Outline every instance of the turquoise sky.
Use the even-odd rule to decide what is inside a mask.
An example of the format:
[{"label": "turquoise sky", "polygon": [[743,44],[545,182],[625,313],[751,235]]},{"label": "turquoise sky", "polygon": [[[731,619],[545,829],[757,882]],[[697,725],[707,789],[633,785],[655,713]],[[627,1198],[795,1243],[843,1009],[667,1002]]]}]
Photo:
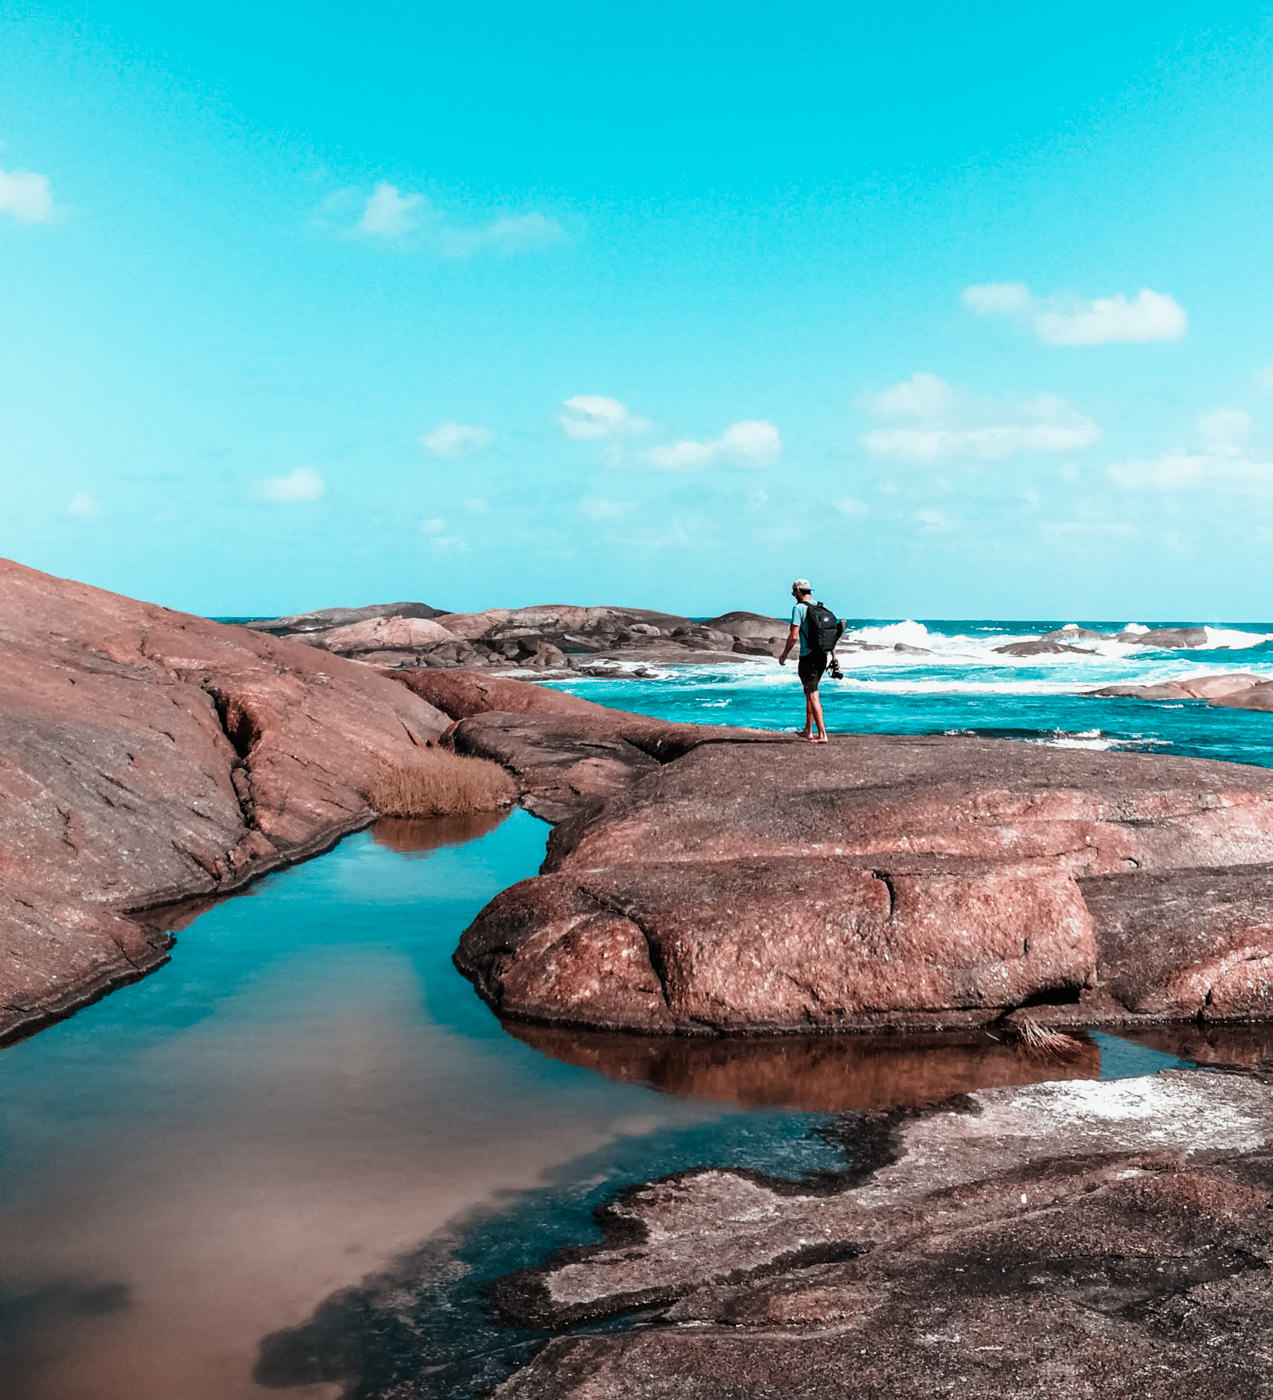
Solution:
[{"label": "turquoise sky", "polygon": [[5,490],[0,554],[197,612],[251,613],[409,598],[453,608],[552,601],[643,603],[695,614],[780,607],[796,573],[846,615],[1269,619],[1273,611],[1273,11],[1265,4],[1094,3],[732,4],[151,5],[6,5],[0,26],[0,395]]}]

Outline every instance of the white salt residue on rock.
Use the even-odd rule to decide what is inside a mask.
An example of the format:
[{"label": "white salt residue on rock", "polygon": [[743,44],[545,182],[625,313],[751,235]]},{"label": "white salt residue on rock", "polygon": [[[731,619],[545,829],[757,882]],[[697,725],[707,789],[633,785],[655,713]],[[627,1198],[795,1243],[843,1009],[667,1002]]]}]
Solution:
[{"label": "white salt residue on rock", "polygon": [[862,1200],[918,1193],[980,1179],[1032,1163],[1078,1154],[1174,1150],[1189,1154],[1219,1150],[1252,1150],[1273,1140],[1273,1089],[1255,1079],[1173,1070],[1155,1075],[1114,1081],[1066,1081],[1019,1088],[985,1090],[970,1096],[979,1112],[950,1111],[918,1120],[906,1130],[904,1153],[896,1163],[881,1170],[859,1196]]}]

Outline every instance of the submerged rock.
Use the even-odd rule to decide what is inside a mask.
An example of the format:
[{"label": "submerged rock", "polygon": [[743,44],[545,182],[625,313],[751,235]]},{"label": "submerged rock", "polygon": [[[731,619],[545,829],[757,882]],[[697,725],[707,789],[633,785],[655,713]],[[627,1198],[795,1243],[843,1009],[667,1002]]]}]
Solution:
[{"label": "submerged rock", "polygon": [[161,963],[172,938],[143,913],[161,904],[228,891],[268,868],[312,854],[371,818],[365,795],[381,763],[406,760],[440,735],[449,720],[439,709],[365,667],[306,646],[167,610],[0,561],[0,1037],[17,1034]]}]

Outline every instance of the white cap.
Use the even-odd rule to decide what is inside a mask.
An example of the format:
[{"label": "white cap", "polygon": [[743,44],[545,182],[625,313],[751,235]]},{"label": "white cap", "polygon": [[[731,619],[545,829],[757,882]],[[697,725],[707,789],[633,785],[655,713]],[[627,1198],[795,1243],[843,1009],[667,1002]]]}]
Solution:
[{"label": "white cap", "polygon": [[806,579],[796,579],[792,585],[792,592],[812,592],[812,588],[810,582]]}]

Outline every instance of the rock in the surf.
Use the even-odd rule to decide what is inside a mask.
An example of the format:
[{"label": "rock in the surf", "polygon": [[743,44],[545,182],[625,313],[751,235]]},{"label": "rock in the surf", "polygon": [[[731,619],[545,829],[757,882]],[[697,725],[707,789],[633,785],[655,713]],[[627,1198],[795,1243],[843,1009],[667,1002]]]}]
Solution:
[{"label": "rock in the surf", "polygon": [[0,1024],[4,1037],[73,1007],[162,961],[171,938],[151,925],[143,911],[172,901],[227,891],[267,868],[311,854],[370,819],[365,794],[382,764],[409,761],[446,728],[448,716],[369,668],[300,644],[170,611],[0,561]]},{"label": "rock in the surf", "polygon": [[1222,673],[1161,682],[1141,684],[1121,684],[1093,690],[1089,694],[1098,698],[1127,698],[1156,701],[1204,700],[1214,706],[1262,711],[1273,711],[1273,682],[1269,678],[1247,673]]},{"label": "rock in the surf", "polygon": [[1058,641],[1041,639],[1010,643],[992,649],[997,654],[1018,657],[1029,657],[1039,655],[1052,655],[1069,654],[1090,655],[1094,654],[1091,648],[1082,648]]}]

